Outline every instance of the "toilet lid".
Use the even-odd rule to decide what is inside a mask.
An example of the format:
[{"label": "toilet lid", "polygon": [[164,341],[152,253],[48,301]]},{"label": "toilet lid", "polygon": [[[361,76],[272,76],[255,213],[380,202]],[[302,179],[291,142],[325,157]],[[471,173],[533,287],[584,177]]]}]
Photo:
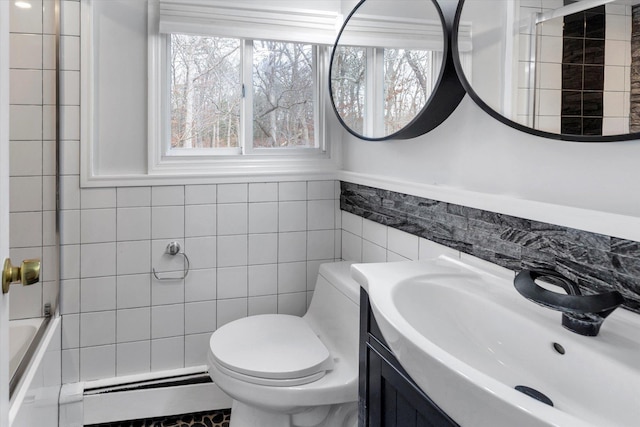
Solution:
[{"label": "toilet lid", "polygon": [[301,317],[279,314],[246,317],[224,325],[213,333],[210,340],[211,354],[215,362],[230,370],[251,376],[270,379],[288,379],[305,377],[324,372],[333,368],[333,361],[328,350],[305,321]]}]

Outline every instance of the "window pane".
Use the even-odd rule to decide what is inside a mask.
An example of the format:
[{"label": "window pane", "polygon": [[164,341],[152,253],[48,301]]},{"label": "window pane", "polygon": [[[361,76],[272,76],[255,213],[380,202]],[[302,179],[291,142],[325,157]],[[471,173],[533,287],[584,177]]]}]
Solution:
[{"label": "window pane", "polygon": [[366,69],[367,57],[365,48],[359,47],[339,46],[334,55],[331,74],[331,85],[334,104],[341,118],[349,128],[360,134],[364,134],[363,130],[365,112],[366,76]]},{"label": "window pane", "polygon": [[403,128],[422,110],[431,93],[431,79],[432,51],[396,49],[384,49],[384,74],[385,78],[384,101],[385,134],[389,135]]},{"label": "window pane", "polygon": [[314,127],[314,80],[313,49],[311,45],[270,41],[254,41],[253,60],[253,148],[292,147],[316,147]]},{"label": "window pane", "polygon": [[194,36],[178,34],[171,34],[171,148],[206,148],[239,147],[239,142],[241,93],[240,70],[240,41],[236,39]]}]

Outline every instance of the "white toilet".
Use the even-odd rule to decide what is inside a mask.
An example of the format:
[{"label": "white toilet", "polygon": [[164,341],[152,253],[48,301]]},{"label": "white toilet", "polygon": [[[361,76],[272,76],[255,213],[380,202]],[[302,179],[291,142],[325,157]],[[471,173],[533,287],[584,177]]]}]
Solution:
[{"label": "white toilet", "polygon": [[350,262],[339,262],[321,265],[310,307],[303,317],[277,314],[253,316],[234,321],[223,326],[212,334],[208,355],[209,373],[214,382],[233,399],[230,427],[355,427],[357,423],[359,305],[359,286],[350,276]]}]

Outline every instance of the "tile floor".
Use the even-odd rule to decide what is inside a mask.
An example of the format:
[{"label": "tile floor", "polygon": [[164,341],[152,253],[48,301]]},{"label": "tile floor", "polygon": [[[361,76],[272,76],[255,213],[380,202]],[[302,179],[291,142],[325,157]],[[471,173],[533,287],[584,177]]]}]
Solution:
[{"label": "tile floor", "polygon": [[159,418],[135,420],[123,421],[113,423],[99,424],[95,424],[87,427],[229,427],[231,410],[226,409],[212,412],[205,412],[179,415],[163,418]]}]

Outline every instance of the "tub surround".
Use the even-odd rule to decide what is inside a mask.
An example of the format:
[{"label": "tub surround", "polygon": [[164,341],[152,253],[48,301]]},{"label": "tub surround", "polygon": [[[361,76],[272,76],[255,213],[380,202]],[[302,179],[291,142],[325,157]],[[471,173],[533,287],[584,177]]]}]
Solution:
[{"label": "tub surround", "polygon": [[640,314],[640,242],[633,241],[512,216],[346,182],[341,182],[341,210],[440,244],[516,271],[533,267],[552,267],[579,283],[586,292],[615,289],[621,292],[625,299],[625,308]]}]

